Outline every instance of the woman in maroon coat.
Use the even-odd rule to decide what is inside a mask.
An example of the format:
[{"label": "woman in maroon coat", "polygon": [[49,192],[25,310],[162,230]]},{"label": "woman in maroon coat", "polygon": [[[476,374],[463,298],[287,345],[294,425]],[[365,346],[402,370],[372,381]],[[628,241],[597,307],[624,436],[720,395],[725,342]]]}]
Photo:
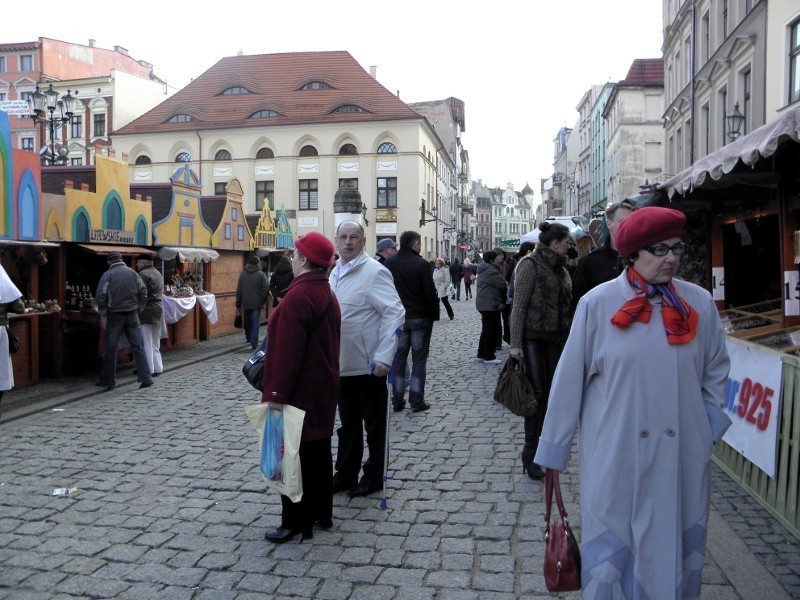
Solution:
[{"label": "woman in maroon coat", "polygon": [[312,527],[316,524],[326,529],[332,526],[332,475],[333,471],[331,446],[339,388],[340,309],[328,283],[328,269],[332,263],[334,251],[332,243],[319,233],[313,232],[296,239],[292,265],[295,277],[268,322],[262,401],[288,404],[306,411],[299,452],[302,472],[303,494],[301,502],[293,503],[285,496],[281,495],[282,509],[281,526],[276,530],[267,532],[264,539],[276,543],[283,543],[301,534],[301,541],[312,537]]}]

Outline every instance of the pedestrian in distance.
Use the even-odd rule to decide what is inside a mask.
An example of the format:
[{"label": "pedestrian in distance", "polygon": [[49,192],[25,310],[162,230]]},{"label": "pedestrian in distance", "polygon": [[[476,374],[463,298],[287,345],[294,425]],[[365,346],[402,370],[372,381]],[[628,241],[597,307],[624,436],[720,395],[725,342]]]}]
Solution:
[{"label": "pedestrian in distance", "polygon": [[533,461],[548,406],[551,382],[569,331],[571,308],[571,281],[565,266],[570,240],[569,228],[561,224],[544,221],[539,226],[539,240],[531,254],[519,260],[515,268],[512,311],[510,320],[511,334],[511,346],[510,355],[518,360],[524,360],[526,375],[531,383],[538,405],[537,414],[524,418],[524,443],[521,455],[524,470],[531,479],[543,479],[545,474]]},{"label": "pedestrian in distance", "polygon": [[[509,319],[511,310],[511,306],[508,302],[508,293],[506,292],[504,303],[501,313],[502,328],[497,343],[497,350],[501,350],[503,341],[510,344],[510,336]],[[500,258],[498,258],[501,273],[506,283],[507,291],[509,285],[512,272],[512,267],[510,263],[511,259],[503,248],[498,247],[493,250]]]},{"label": "pedestrian in distance", "polygon": [[463,267],[460,263],[458,258],[455,258],[449,268],[450,277],[454,288],[454,293],[451,297],[451,300],[460,301],[461,291],[461,282],[463,278]]},{"label": "pedestrian in distance", "polygon": [[160,346],[163,318],[163,297],[164,280],[162,275],[154,266],[151,255],[143,254],[137,257],[137,271],[147,290],[147,297],[144,309],[140,315],[142,338],[145,353],[152,376],[159,376],[163,371],[163,363],[160,351]]},{"label": "pedestrian in distance", "polygon": [[488,251],[483,254],[483,262],[478,265],[478,275],[476,289],[475,307],[480,312],[482,324],[477,353],[478,360],[488,364],[500,364],[502,361],[496,357],[497,343],[501,333],[501,314],[506,300],[507,286],[501,270],[503,255],[499,255],[493,251]]},{"label": "pedestrian in distance", "polygon": [[280,258],[274,270],[269,279],[269,293],[272,300],[272,309],[276,308],[284,295],[289,285],[293,281],[294,274],[290,257],[284,253]]},{"label": "pedestrian in distance", "polygon": [[725,336],[713,298],[704,288],[675,278],[686,246],[681,240],[686,219],[682,212],[662,207],[644,207],[632,213],[617,227],[616,244],[620,256],[626,259],[626,268],[616,279],[592,289],[580,300],[562,358],[555,373],[550,402],[534,462],[544,467],[562,472],[566,467],[576,429],[580,428],[580,472],[582,529],[582,582],[584,598],[610,597],[665,598],[700,598],[711,487],[710,459],[713,445],[719,441],[731,422],[722,408],[726,391],[729,367]]},{"label": "pedestrian in distance", "polygon": [[621,273],[624,267],[623,262],[618,253],[615,242],[615,233],[620,223],[639,208],[627,200],[623,200],[608,207],[605,211],[606,236],[603,245],[593,250],[584,256],[578,261],[573,278],[573,307],[575,307],[582,296],[590,290],[604,282],[614,279]]},{"label": "pedestrian in distance", "polygon": [[439,320],[439,302],[433,280],[431,265],[420,255],[421,243],[421,235],[413,230],[401,233],[400,248],[396,255],[386,260],[385,266],[392,273],[395,287],[402,302],[406,313],[392,372],[393,398],[393,407],[396,412],[402,411],[405,406],[404,396],[408,353],[412,352],[411,384],[409,390],[409,402],[414,413],[427,410],[431,407],[425,400],[425,389],[427,362],[433,325],[433,321]]},{"label": "pedestrian in distance", "polygon": [[261,317],[261,311],[265,307],[268,296],[269,285],[266,276],[261,267],[261,260],[253,254],[248,260],[244,270],[240,273],[235,294],[235,303],[237,311],[242,311],[242,320],[246,341],[250,343],[252,349],[255,350],[258,346]]},{"label": "pedestrian in distance", "polygon": [[299,451],[303,490],[302,500],[294,504],[287,496],[281,495],[282,510],[280,527],[265,534],[265,539],[274,543],[285,543],[300,534],[301,541],[313,537],[312,528],[316,525],[324,529],[332,527],[332,440],[339,387],[339,361],[341,320],[339,304],[328,283],[328,270],[331,266],[334,252],[333,244],[320,233],[312,232],[297,238],[291,263],[295,275],[282,300],[269,318],[264,373],[262,401],[290,405],[305,411]]},{"label": "pedestrian in distance", "polygon": [[386,260],[397,253],[397,244],[392,240],[388,238],[384,238],[379,240],[377,245],[375,258],[379,263],[384,264]]},{"label": "pedestrian in distance", "polygon": [[[339,359],[340,372],[338,406],[341,427],[337,430],[338,444],[333,481],[333,494],[344,491],[351,497],[365,496],[382,489],[388,404],[387,395],[387,379],[397,347],[397,330],[403,326],[405,311],[389,271],[365,252],[366,236],[363,227],[355,221],[344,221],[336,229],[336,246],[340,256],[330,273],[329,281],[341,307],[341,339]],[[364,451],[364,434],[366,430],[368,458],[363,464],[363,476],[359,479]]]},{"label": "pedestrian in distance", "polygon": [[0,402],[5,391],[11,390],[14,386],[13,368],[10,353],[9,321],[8,313],[22,314],[25,312],[25,306],[22,300],[22,294],[10,278],[4,268],[0,265]]},{"label": "pedestrian in distance", "polygon": [[465,258],[462,269],[463,279],[465,291],[465,300],[472,299],[472,286],[476,278],[476,269],[472,262],[469,258]]},{"label": "pedestrian in distance", "polygon": [[117,354],[120,337],[124,332],[133,351],[140,389],[149,387],[154,383],[143,344],[140,315],[145,308],[147,299],[147,288],[138,273],[123,263],[122,255],[116,251],[111,251],[107,256],[108,269],[101,277],[97,286],[95,300],[101,315],[105,316],[104,349],[100,378],[94,385],[110,390],[116,387],[116,374]]},{"label": "pedestrian in distance", "polygon": [[445,265],[445,261],[441,258],[437,258],[435,262],[436,266],[433,273],[433,278],[437,293],[439,299],[444,306],[450,320],[454,319],[454,313],[449,301],[449,288],[451,281],[448,269]]}]

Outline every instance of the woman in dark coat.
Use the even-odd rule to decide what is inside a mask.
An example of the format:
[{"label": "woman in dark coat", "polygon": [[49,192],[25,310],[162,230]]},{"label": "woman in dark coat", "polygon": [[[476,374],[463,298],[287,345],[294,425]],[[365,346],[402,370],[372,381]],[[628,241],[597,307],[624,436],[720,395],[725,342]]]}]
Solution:
[{"label": "woman in dark coat", "polygon": [[520,259],[515,268],[512,310],[510,321],[511,337],[511,356],[525,361],[526,374],[531,382],[539,407],[536,415],[525,418],[525,439],[522,454],[523,466],[530,479],[542,479],[545,474],[541,468],[532,462],[538,445],[548,404],[550,388],[554,373],[569,332],[571,308],[571,279],[565,267],[567,252],[570,246],[570,235],[566,226],[546,221],[539,225],[540,232],[539,240],[532,254]]},{"label": "woman in dark coat", "polygon": [[312,537],[312,527],[316,524],[326,529],[332,526],[332,475],[333,471],[331,446],[339,389],[339,358],[341,317],[338,303],[329,286],[327,272],[332,263],[334,251],[332,243],[319,233],[313,232],[296,239],[295,252],[291,262],[295,276],[284,297],[269,319],[262,401],[291,405],[305,411],[299,454],[302,474],[303,496],[299,503],[292,503],[287,496],[281,496],[282,508],[281,526],[277,530],[266,532],[265,539],[274,543],[283,543],[301,534],[301,541]]},{"label": "woman in dark coat", "polygon": [[501,331],[501,313],[506,299],[507,285],[502,273],[501,266],[504,255],[499,255],[492,251],[488,251],[483,254],[483,262],[478,267],[478,276],[476,288],[476,309],[481,313],[482,325],[477,356],[478,360],[482,360],[486,364],[498,364],[503,361],[496,358],[495,354]]},{"label": "woman in dark coat", "polygon": [[462,272],[465,289],[465,300],[472,299],[472,287],[475,277],[475,268],[469,258],[465,258],[463,263]]},{"label": "woman in dark coat", "polygon": [[284,255],[280,259],[275,269],[270,278],[269,287],[269,293],[272,298],[273,308],[276,308],[285,294],[288,287],[294,277],[292,262],[288,256]]}]

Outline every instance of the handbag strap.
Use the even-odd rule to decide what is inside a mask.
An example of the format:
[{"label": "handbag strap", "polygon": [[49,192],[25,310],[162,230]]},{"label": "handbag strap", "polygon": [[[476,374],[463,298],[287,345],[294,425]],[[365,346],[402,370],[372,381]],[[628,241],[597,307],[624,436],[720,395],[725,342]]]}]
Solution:
[{"label": "handbag strap", "polygon": [[568,516],[564,506],[560,488],[559,472],[548,468],[546,469],[545,484],[545,521],[546,527],[550,522],[553,493],[555,493],[556,503],[560,517],[565,520]]}]

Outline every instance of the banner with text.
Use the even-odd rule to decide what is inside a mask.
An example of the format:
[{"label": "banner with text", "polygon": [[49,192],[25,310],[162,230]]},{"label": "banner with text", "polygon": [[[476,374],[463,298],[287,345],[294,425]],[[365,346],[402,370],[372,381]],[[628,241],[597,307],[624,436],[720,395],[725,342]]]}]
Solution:
[{"label": "banner with text", "polygon": [[724,408],[733,423],[721,439],[774,479],[776,468],[776,454],[781,395],[782,373],[782,355],[743,343],[733,338],[728,338],[726,344],[731,363]]}]

